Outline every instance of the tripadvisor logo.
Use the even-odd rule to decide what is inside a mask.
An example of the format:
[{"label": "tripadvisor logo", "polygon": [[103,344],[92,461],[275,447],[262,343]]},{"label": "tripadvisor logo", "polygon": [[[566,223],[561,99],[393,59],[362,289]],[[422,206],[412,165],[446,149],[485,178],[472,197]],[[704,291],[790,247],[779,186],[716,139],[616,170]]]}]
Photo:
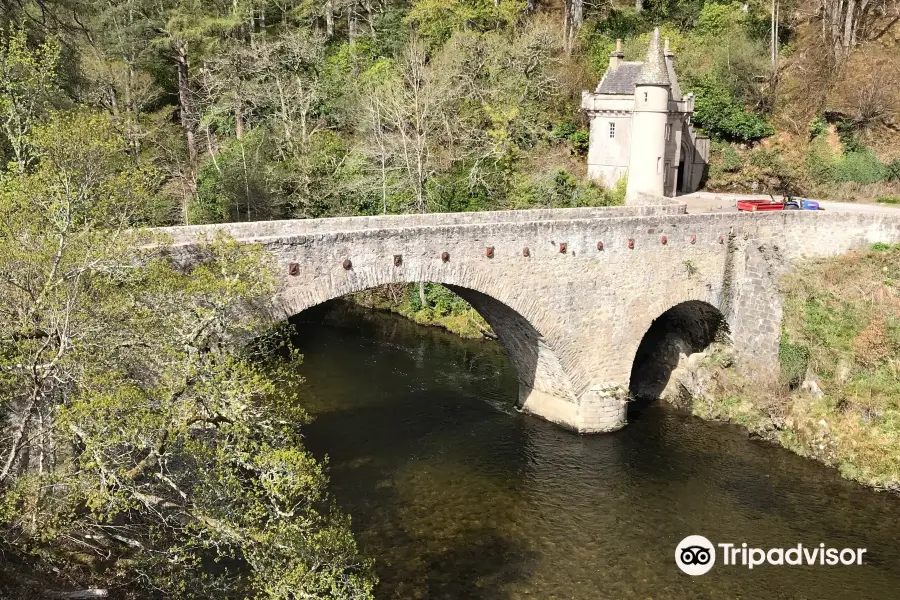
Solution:
[{"label": "tripadvisor logo", "polygon": [[847,565],[862,565],[866,548],[830,548],[821,543],[817,546],[807,547],[801,544],[788,548],[775,548],[767,549],[748,547],[747,543],[720,543],[715,545],[702,535],[691,535],[680,541],[675,550],[675,562],[682,571],[693,576],[702,575],[710,571],[716,563],[718,547],[721,558],[721,564],[725,566],[741,566],[749,569],[766,564],[774,566],[820,565],[824,566]]}]

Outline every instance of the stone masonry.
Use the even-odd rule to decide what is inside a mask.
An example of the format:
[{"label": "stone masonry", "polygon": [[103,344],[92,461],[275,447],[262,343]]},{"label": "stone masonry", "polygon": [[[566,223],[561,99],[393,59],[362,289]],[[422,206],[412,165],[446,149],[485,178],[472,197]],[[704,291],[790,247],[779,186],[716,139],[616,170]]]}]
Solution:
[{"label": "stone masonry", "polygon": [[277,317],[285,318],[333,298],[389,283],[426,281],[445,284],[473,305],[493,327],[516,369],[520,385],[519,408],[580,432],[610,431],[623,427],[630,374],[637,348],[654,319],[684,301],[702,301],[720,311],[729,324],[739,367],[752,375],[769,376],[776,371],[782,306],[778,291],[779,278],[800,259],[838,254],[876,242],[900,242],[900,218],[891,215],[818,212],[744,213],[686,215],[681,204],[650,206],[460,213],[261,222],[171,228],[163,230],[188,257],[197,242],[222,230],[244,243],[259,243],[272,254],[283,277],[272,306]]}]

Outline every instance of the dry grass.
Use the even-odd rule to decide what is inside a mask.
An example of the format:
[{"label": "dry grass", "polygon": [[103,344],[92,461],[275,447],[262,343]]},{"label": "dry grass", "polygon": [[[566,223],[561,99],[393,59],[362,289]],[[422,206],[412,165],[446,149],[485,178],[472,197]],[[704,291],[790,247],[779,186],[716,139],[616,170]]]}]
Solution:
[{"label": "dry grass", "polygon": [[800,380],[815,381],[823,394],[813,394],[784,380],[763,385],[749,381],[731,370],[716,373],[713,399],[694,400],[692,410],[701,417],[740,423],[756,434],[778,442],[801,455],[813,458],[838,468],[843,476],[877,488],[900,491],[900,246],[877,245],[871,250],[804,264],[784,281],[785,307],[782,347],[782,373],[798,368],[784,361],[801,359]]}]

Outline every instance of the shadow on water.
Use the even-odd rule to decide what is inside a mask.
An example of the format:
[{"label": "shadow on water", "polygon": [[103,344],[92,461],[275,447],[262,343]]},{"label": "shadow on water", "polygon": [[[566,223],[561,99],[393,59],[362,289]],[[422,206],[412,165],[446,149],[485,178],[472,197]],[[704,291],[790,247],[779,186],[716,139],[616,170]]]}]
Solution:
[{"label": "shadow on water", "polygon": [[[493,515],[467,509],[476,496],[510,497],[509,485],[527,467],[523,454],[513,451],[503,458],[509,480],[496,480],[491,458],[481,451],[481,444],[458,444],[455,440],[491,436],[493,428],[486,425],[485,404],[453,393],[454,389],[482,389],[495,408],[486,417],[509,420],[517,392],[517,382],[498,344],[450,339],[444,332],[416,327],[394,317],[376,313],[361,313],[349,306],[337,303],[304,314],[296,321],[299,348],[307,353],[304,366],[309,372],[315,422],[307,431],[307,444],[316,455],[329,457],[335,494],[343,508],[351,514],[362,551],[377,559],[380,598],[504,598],[498,590],[529,572],[534,555]],[[510,431],[508,450],[525,443],[520,432]],[[423,367],[431,371],[436,361],[447,363],[447,370],[423,375]],[[336,366],[331,348],[340,348],[342,358]],[[331,379],[335,370],[344,372],[339,379]]]},{"label": "shadow on water", "polygon": [[[897,526],[900,503],[895,496],[877,494],[840,479],[835,471],[766,444],[751,442],[739,428],[706,423],[657,403],[643,407],[640,417],[615,435],[579,436],[513,410],[518,384],[509,360],[496,343],[460,340],[440,330],[419,327],[389,314],[364,312],[336,303],[299,317],[298,344],[307,357],[300,368],[307,379],[300,396],[316,419],[307,429],[308,446],[318,457],[329,456],[332,489],[341,507],[351,515],[361,550],[377,561],[379,599],[496,599],[531,598],[570,600],[672,598],[895,599],[900,588],[900,537]],[[868,563],[859,567],[763,567],[752,570],[716,566],[710,574],[695,579],[678,572],[672,558],[675,545],[688,534],[770,548],[802,544],[868,548]]]}]

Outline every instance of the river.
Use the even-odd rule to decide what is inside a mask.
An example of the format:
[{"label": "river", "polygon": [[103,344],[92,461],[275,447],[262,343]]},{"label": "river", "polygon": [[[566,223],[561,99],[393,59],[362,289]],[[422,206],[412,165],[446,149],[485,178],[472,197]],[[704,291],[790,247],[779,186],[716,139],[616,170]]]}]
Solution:
[{"label": "river", "polygon": [[[296,316],[297,343],[304,354],[302,400],[316,419],[307,429],[307,443],[317,457],[330,459],[331,487],[341,508],[350,514],[362,552],[376,560],[379,599],[558,600],[713,598],[768,599],[900,599],[900,497],[870,490],[841,479],[837,472],[767,443],[752,440],[738,427],[704,422],[657,402],[633,417],[622,432],[582,437],[514,410],[518,388],[512,366],[498,343],[460,339],[442,330],[422,327],[390,314],[363,311],[338,300]],[[676,544],[691,533],[713,540],[766,548],[820,545],[867,549],[864,565],[731,567],[718,564],[705,576],[691,577],[680,572],[673,561]]]}]

